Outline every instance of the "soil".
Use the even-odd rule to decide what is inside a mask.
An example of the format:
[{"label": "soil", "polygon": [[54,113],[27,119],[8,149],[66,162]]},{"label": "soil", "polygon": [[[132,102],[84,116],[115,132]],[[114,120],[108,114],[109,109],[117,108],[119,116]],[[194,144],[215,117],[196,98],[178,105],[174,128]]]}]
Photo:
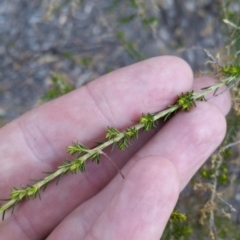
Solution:
[{"label": "soil", "polygon": [[[49,1],[35,0],[31,1],[25,0],[0,0],[0,120],[3,124],[16,118],[28,110],[36,106],[51,84],[50,75],[54,73],[62,73],[76,88],[112,70],[119,68],[150,57],[167,54],[177,55],[185,59],[197,73],[199,69],[205,70],[206,53],[202,49],[216,50],[222,45],[224,41],[221,29],[220,11],[218,1],[210,0],[203,0],[199,1],[163,0],[139,1],[139,6],[137,7],[127,1],[119,0],[106,1],[102,0],[95,1],[55,0]],[[141,50],[140,54],[135,54],[129,49],[127,40]],[[155,23],[148,27],[142,23],[152,17]],[[126,39],[122,40],[117,37],[119,32],[123,32]],[[126,21],[127,16],[136,16],[130,23]]]}]

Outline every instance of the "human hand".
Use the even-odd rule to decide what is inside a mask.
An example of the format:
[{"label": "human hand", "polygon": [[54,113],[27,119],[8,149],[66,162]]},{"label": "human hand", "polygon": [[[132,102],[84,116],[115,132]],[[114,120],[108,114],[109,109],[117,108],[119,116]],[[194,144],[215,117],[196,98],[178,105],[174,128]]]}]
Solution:
[{"label": "human hand", "polygon": [[[166,123],[162,123],[153,131],[140,133],[138,140],[132,142],[132,146],[122,152],[116,149],[111,153],[110,148],[105,153],[122,169],[125,179],[123,180],[114,167],[105,156],[101,157],[100,166],[93,163],[87,164],[87,172],[64,177],[57,187],[52,183],[42,195],[42,200],[26,201],[19,203],[13,215],[7,212],[5,222],[0,222],[0,239],[13,240],[31,240],[44,239],[51,240],[98,239],[103,240],[132,239],[159,239],[178,198],[180,192],[196,171],[221,142],[225,133],[225,120],[224,115],[230,110],[230,102],[229,93],[225,93],[216,98],[212,98],[209,102],[198,102],[196,108],[192,108],[189,113],[179,112]],[[143,113],[154,112],[164,109],[175,102],[177,96],[192,89],[199,90],[214,83],[214,79],[207,77],[201,77],[194,80],[192,72],[187,64],[182,60],[175,57],[166,56],[154,58],[117,70],[98,79],[81,88],[31,111],[0,129],[0,197],[8,197],[11,188],[28,184],[30,179],[42,178],[42,171],[50,171],[56,169],[67,156],[65,148],[73,142],[78,141],[91,148],[95,141],[101,141],[104,137],[105,129],[109,126],[122,130],[132,125]]]}]

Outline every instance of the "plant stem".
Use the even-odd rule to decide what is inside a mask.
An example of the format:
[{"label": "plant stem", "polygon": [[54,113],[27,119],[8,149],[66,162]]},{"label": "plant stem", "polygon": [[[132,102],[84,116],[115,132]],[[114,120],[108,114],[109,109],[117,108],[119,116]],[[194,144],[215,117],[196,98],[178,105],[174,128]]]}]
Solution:
[{"label": "plant stem", "polygon": [[[69,147],[75,150],[74,151],[73,155],[77,153],[77,158],[70,162],[65,162],[59,166],[57,170],[53,172],[49,175],[42,179],[34,185],[29,185],[20,189],[13,188],[10,195],[10,199],[7,200],[8,202],[0,207],[0,210],[3,214],[3,219],[6,210],[15,205],[22,200],[25,199],[40,197],[40,191],[41,189],[45,190],[46,186],[53,180],[57,178],[61,178],[62,175],[69,172],[76,173],[80,170],[81,172],[85,171],[85,164],[88,158],[99,163],[100,154],[103,154],[102,150],[109,146],[120,142],[125,139],[126,143],[121,150],[124,150],[128,145],[128,140],[132,137],[127,137],[126,132],[128,131],[118,132],[117,129],[114,133],[118,135],[112,139],[108,139],[104,142],[94,148],[90,149],[87,148],[82,145],[78,144]],[[195,105],[194,101],[199,100],[203,100],[208,93],[212,92],[216,93],[219,88],[225,85],[227,86],[231,85],[235,81],[237,77],[230,76],[222,80],[211,86],[207,87],[203,89],[199,93],[191,92],[183,95],[179,97],[175,104],[170,106],[166,109],[157,113],[149,114],[153,122],[147,126],[143,123],[141,121],[129,129],[134,129],[138,131],[143,128],[147,131],[154,127],[154,122],[156,122],[160,119],[166,120],[171,115],[179,110],[183,110],[188,111],[191,106]],[[144,118],[147,119],[147,115],[140,118],[140,120]]]}]

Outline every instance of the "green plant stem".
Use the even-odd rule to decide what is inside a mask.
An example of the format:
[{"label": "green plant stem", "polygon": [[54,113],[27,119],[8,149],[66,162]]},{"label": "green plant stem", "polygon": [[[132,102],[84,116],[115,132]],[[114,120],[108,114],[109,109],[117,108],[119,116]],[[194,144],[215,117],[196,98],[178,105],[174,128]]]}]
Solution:
[{"label": "green plant stem", "polygon": [[[69,172],[76,173],[80,170],[81,172],[85,171],[85,164],[88,158],[99,163],[100,154],[103,154],[102,150],[106,148],[111,145],[118,143],[126,137],[126,130],[122,132],[118,132],[117,130],[117,136],[111,139],[109,139],[92,149],[88,149],[81,145],[82,149],[80,153],[73,152],[77,158],[70,162],[66,162],[59,166],[57,170],[53,172],[49,175],[44,178],[40,180],[36,184],[25,187],[21,189],[17,189],[15,188],[11,190],[10,198],[6,204],[0,206],[0,210],[3,214],[3,219],[6,210],[15,205],[22,200],[25,199],[40,197],[40,191],[41,189],[45,190],[46,186],[53,180],[57,178],[61,179],[61,176]],[[203,100],[208,93],[213,92],[215,93],[219,88],[225,85],[227,86],[232,85],[234,80],[236,80],[236,77],[228,77],[213,85],[205,88],[198,93],[193,92],[187,93],[188,101],[190,100],[187,107],[183,104],[183,105],[180,104],[182,99],[186,98],[186,95],[182,95],[175,104],[170,106],[166,109],[157,113],[152,114],[154,123],[160,119],[166,120],[169,116],[175,113],[179,110],[183,110],[188,111],[191,106],[195,105],[194,100]],[[140,122],[133,126],[138,132],[141,129],[150,130],[154,126],[153,122],[149,129],[147,128],[145,124]],[[92,157],[95,156],[95,158]]]}]

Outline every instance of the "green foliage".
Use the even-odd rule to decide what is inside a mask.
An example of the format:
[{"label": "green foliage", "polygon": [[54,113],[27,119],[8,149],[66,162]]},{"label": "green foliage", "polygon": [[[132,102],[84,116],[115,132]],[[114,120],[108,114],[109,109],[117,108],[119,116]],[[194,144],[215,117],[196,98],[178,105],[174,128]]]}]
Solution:
[{"label": "green foliage", "polygon": [[124,136],[128,139],[138,139],[138,131],[136,127],[131,127],[133,128],[127,128],[125,132],[124,131]]},{"label": "green foliage", "polygon": [[216,171],[214,170],[216,169],[213,169],[209,168],[211,169],[206,169],[206,166],[204,166],[200,171],[201,177],[206,180],[211,180]]},{"label": "green foliage", "polygon": [[217,215],[216,216],[216,223],[217,235],[219,239],[236,240],[240,240],[240,230],[238,225],[233,224],[231,219],[224,218],[221,214]]},{"label": "green foliage", "polygon": [[158,19],[157,18],[152,16],[153,17],[147,17],[149,18],[142,19],[142,23],[145,28],[147,27],[151,27],[150,26],[158,23]]},{"label": "green foliage", "polygon": [[[127,37],[125,36],[126,34],[123,29],[123,26],[128,27],[126,26],[133,27],[129,25],[133,22],[137,25],[140,25],[140,31],[149,31],[154,32],[154,26],[158,26],[158,18],[154,16],[154,10],[150,13],[148,12],[147,7],[148,4],[144,1],[132,0],[128,1],[118,0],[113,0],[110,6],[109,10],[110,10],[112,14],[114,10],[121,13],[121,6],[123,7],[124,11],[122,11],[122,16],[119,17],[117,21],[121,28],[117,27],[118,32],[116,32],[116,36],[120,44],[125,50],[135,61],[139,61],[147,58],[144,53],[140,51],[137,43],[132,41]],[[126,8],[128,13],[125,13]]]},{"label": "green foliage", "polygon": [[106,139],[109,140],[113,140],[114,143],[117,143],[118,148],[123,151],[124,150],[130,145],[129,140],[132,139],[137,139],[138,137],[138,131],[136,127],[128,128],[122,133],[120,132],[116,129],[112,127],[108,127],[106,131]]},{"label": "green foliage", "polygon": [[235,76],[233,77],[239,78],[240,76],[240,65],[227,65],[223,67],[222,68],[221,70],[222,72],[225,76]]},{"label": "green foliage", "polygon": [[46,92],[44,96],[43,95],[42,100],[47,101],[48,101],[52,100],[69,92],[73,90],[74,89],[73,86],[68,83],[65,77],[61,74],[55,74],[51,76],[51,80],[52,86],[50,90]]},{"label": "green foliage", "polygon": [[130,143],[129,144],[129,139],[126,137],[124,137],[118,142],[118,146],[119,150],[123,151],[124,150],[129,147]]},{"label": "green foliage", "polygon": [[129,0],[130,3],[133,8],[137,8],[138,7],[138,3],[137,0]]},{"label": "green foliage", "polygon": [[93,58],[91,57],[82,57],[81,60],[81,65],[87,68],[91,66],[93,62]]},{"label": "green foliage", "polygon": [[117,129],[112,127],[108,127],[106,131],[107,132],[106,137],[106,139],[110,140],[113,139],[113,140],[118,137],[120,133]]},{"label": "green foliage", "polygon": [[69,169],[69,171],[76,174],[80,171],[81,172],[85,172],[86,170],[86,161],[85,161],[81,159],[76,159],[78,160],[75,160],[73,164],[72,163]]},{"label": "green foliage", "polygon": [[63,53],[62,51],[62,56],[68,59],[73,60],[74,58],[74,54],[70,52],[64,51]]},{"label": "green foliage", "polygon": [[173,211],[170,217],[170,220],[174,222],[181,222],[186,221],[187,218],[185,214],[183,213],[181,213],[177,211]]},{"label": "green foliage", "polygon": [[83,145],[77,142],[75,143],[74,143],[70,146],[67,147],[67,153],[72,154],[70,155],[79,154],[87,153],[89,149]]},{"label": "green foliage", "polygon": [[93,152],[95,151],[92,152],[89,158],[93,161],[91,162],[96,162],[98,165],[100,162],[100,153],[97,149],[97,151]]},{"label": "green foliage", "polygon": [[109,9],[110,13],[112,11],[117,7],[118,7],[118,6],[122,0],[113,0],[108,9]]},{"label": "green foliage", "polygon": [[233,152],[231,148],[225,148],[227,149],[223,150],[221,154],[224,159],[229,159],[233,154]]},{"label": "green foliage", "polygon": [[152,127],[155,127],[154,116],[154,115],[149,113],[148,114],[144,115],[146,114],[142,114],[142,116],[139,121],[140,124],[143,124],[145,132],[146,131],[148,131],[154,128]]},{"label": "green foliage", "polygon": [[195,106],[194,96],[193,91],[192,92],[188,92],[184,94],[183,94],[178,98],[177,103],[179,106],[181,110],[185,111],[189,111],[192,106]]},{"label": "green foliage", "polygon": [[118,22],[120,24],[124,24],[128,23],[132,21],[136,18],[136,15],[134,14],[130,14],[132,15],[125,16],[119,19]]},{"label": "green foliage", "polygon": [[137,61],[140,61],[145,59],[146,58],[143,53],[140,52],[140,51],[134,43],[126,39],[125,34],[121,31],[117,33],[117,39],[120,41],[121,45],[125,48],[127,52],[131,57]]},{"label": "green foliage", "polygon": [[161,240],[165,240],[171,239],[175,240],[184,239],[189,239],[190,233],[191,235],[192,230],[189,226],[188,228],[186,221],[187,219],[186,214],[175,211],[172,212],[170,219],[162,237]]}]

